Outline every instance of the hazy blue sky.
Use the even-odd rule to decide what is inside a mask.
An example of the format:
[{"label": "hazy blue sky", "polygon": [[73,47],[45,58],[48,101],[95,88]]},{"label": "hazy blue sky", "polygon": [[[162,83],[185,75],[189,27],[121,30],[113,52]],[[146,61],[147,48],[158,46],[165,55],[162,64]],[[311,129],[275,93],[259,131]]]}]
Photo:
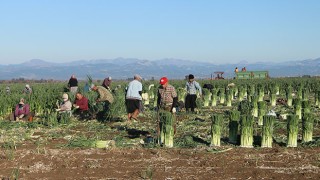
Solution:
[{"label": "hazy blue sky", "polygon": [[249,62],[264,61],[282,61],[320,58],[320,0],[315,0],[180,0],[30,0],[0,0],[0,64],[11,64],[20,63],[32,59],[42,59],[48,61],[65,62],[77,60],[106,59],[121,57],[128,58],[136,58],[153,60],[165,58],[175,58],[200,61],[206,61],[216,63],[232,63],[245,60]]}]

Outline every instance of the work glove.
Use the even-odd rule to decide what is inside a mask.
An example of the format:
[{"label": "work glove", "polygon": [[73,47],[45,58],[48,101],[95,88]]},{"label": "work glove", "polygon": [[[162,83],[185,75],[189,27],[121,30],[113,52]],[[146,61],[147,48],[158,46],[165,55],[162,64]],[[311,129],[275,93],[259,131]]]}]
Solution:
[{"label": "work glove", "polygon": [[172,113],[176,113],[176,108],[174,106],[172,109]]},{"label": "work glove", "polygon": [[16,117],[15,120],[18,121],[19,121],[19,117]]},{"label": "work glove", "polygon": [[19,117],[20,119],[24,117],[24,114],[21,114]]},{"label": "work glove", "polygon": [[75,104],[73,104],[73,107],[77,109],[79,108],[79,106]]},{"label": "work glove", "polygon": [[60,109],[56,109],[56,111],[60,111]]}]

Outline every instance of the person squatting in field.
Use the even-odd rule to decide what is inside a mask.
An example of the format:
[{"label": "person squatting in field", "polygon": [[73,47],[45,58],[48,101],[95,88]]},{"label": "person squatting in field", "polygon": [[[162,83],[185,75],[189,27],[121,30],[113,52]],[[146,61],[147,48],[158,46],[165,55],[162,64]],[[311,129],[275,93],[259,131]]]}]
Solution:
[{"label": "person squatting in field", "polygon": [[74,76],[76,75],[72,75],[68,82],[68,87],[70,92],[75,93],[78,91],[78,81],[76,77]]},{"label": "person squatting in field", "polygon": [[77,92],[76,94],[76,98],[74,102],[73,106],[75,109],[74,113],[75,115],[79,115],[80,117],[80,119],[85,119],[88,115],[89,114],[88,109],[89,111],[88,104],[88,100],[81,92]]},{"label": "person squatting in field", "polygon": [[185,107],[187,112],[188,112],[190,107],[192,113],[195,109],[196,108],[197,90],[199,91],[200,96],[202,96],[202,91],[201,87],[198,82],[197,83],[194,79],[194,75],[190,74],[189,73],[188,80],[185,86],[187,93],[187,95],[185,101]]},{"label": "person squatting in field", "polygon": [[126,91],[126,100],[125,102],[128,115],[128,122],[131,123],[131,120],[137,120],[137,116],[138,116],[141,109],[142,103],[142,96],[141,98],[142,92],[142,83],[140,82],[142,78],[141,77],[140,75],[134,75],[134,80],[133,80],[129,83],[127,88]]},{"label": "person squatting in field", "polygon": [[110,90],[111,82],[112,82],[112,78],[110,76],[106,78],[105,78],[102,84],[102,86],[109,90]]},{"label": "person squatting in field", "polygon": [[32,118],[33,116],[35,114],[30,112],[30,108],[29,104],[25,103],[25,99],[21,98],[19,102],[15,107],[15,110],[13,114],[10,118],[10,120],[21,121],[32,121]]},{"label": "person squatting in field", "polygon": [[69,99],[68,94],[64,93],[62,97],[63,100],[62,103],[57,105],[59,107],[56,110],[57,112],[62,113],[67,112],[71,113],[72,104]]},{"label": "person squatting in field", "polygon": [[93,85],[92,90],[98,93],[98,98],[96,100],[97,103],[99,103],[103,102],[104,104],[104,108],[103,113],[105,113],[109,111],[110,109],[110,103],[111,105],[114,101],[114,99],[112,93],[107,89],[102,86],[97,86]]}]

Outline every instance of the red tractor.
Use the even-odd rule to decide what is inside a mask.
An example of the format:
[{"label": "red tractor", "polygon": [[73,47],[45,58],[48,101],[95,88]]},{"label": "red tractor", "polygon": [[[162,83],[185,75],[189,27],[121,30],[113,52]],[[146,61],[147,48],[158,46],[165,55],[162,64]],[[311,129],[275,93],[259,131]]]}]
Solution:
[{"label": "red tractor", "polygon": [[214,72],[215,75],[216,73],[216,77],[214,78],[215,80],[224,79],[224,77],[222,75],[225,73],[223,72]]}]

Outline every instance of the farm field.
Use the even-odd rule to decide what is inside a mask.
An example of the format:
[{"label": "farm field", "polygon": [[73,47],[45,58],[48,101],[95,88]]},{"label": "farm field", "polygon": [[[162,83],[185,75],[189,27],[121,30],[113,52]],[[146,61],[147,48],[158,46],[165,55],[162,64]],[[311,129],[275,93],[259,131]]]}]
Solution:
[{"label": "farm field", "polygon": [[[0,166],[0,178],[5,179],[320,179],[320,110],[319,106],[320,92],[319,79],[313,78],[301,78],[291,79],[282,79],[260,80],[259,81],[239,80],[200,81],[201,86],[207,83],[213,84],[214,89],[205,91],[203,99],[198,98],[198,109],[196,114],[188,113],[183,110],[175,114],[177,131],[174,137],[174,146],[170,148],[158,145],[157,126],[157,113],[154,108],[154,94],[156,89],[149,85],[157,82],[142,82],[145,88],[143,93],[148,93],[149,104],[145,102],[145,111],[139,117],[139,121],[127,125],[124,103],[124,88],[127,82],[113,82],[112,87],[116,101],[112,105],[110,113],[100,118],[92,118],[92,120],[80,120],[75,117],[58,119],[57,114],[54,110],[56,102],[62,95],[65,84],[61,83],[51,84],[30,84],[34,91],[32,95],[25,98],[36,115],[32,122],[12,122],[8,120],[8,116],[22,95],[20,91],[26,84],[9,84],[11,88],[11,95],[3,91],[8,84],[1,84],[2,95],[0,107],[1,111],[0,130]],[[240,137],[244,134],[240,125],[240,119],[246,116],[252,116],[256,105],[252,105],[258,98],[262,91],[262,101],[266,103],[265,115],[272,110],[276,115],[273,126],[272,141],[272,148],[262,148],[263,125],[259,125],[259,117],[254,117],[252,127],[252,148],[244,148]],[[297,147],[288,147],[288,136],[291,114],[299,114],[300,111],[303,115],[310,112],[314,118],[312,130],[312,140],[307,142],[303,133],[305,128],[303,117],[297,121]],[[219,125],[221,145],[217,146],[212,145],[212,125],[217,114],[221,115],[223,122]],[[242,114],[239,118],[235,142],[230,142],[230,123],[235,110]],[[96,95],[93,91],[85,93],[94,115],[101,109],[101,105],[93,103]],[[172,81],[179,95],[183,100],[183,87],[185,81]],[[288,106],[291,97],[293,101],[292,106]],[[299,101],[302,105],[299,112],[298,106]],[[231,106],[228,102],[231,96]],[[228,86],[231,82],[236,85]],[[288,89],[292,96],[288,95]],[[102,149],[99,143],[103,143]]]}]

